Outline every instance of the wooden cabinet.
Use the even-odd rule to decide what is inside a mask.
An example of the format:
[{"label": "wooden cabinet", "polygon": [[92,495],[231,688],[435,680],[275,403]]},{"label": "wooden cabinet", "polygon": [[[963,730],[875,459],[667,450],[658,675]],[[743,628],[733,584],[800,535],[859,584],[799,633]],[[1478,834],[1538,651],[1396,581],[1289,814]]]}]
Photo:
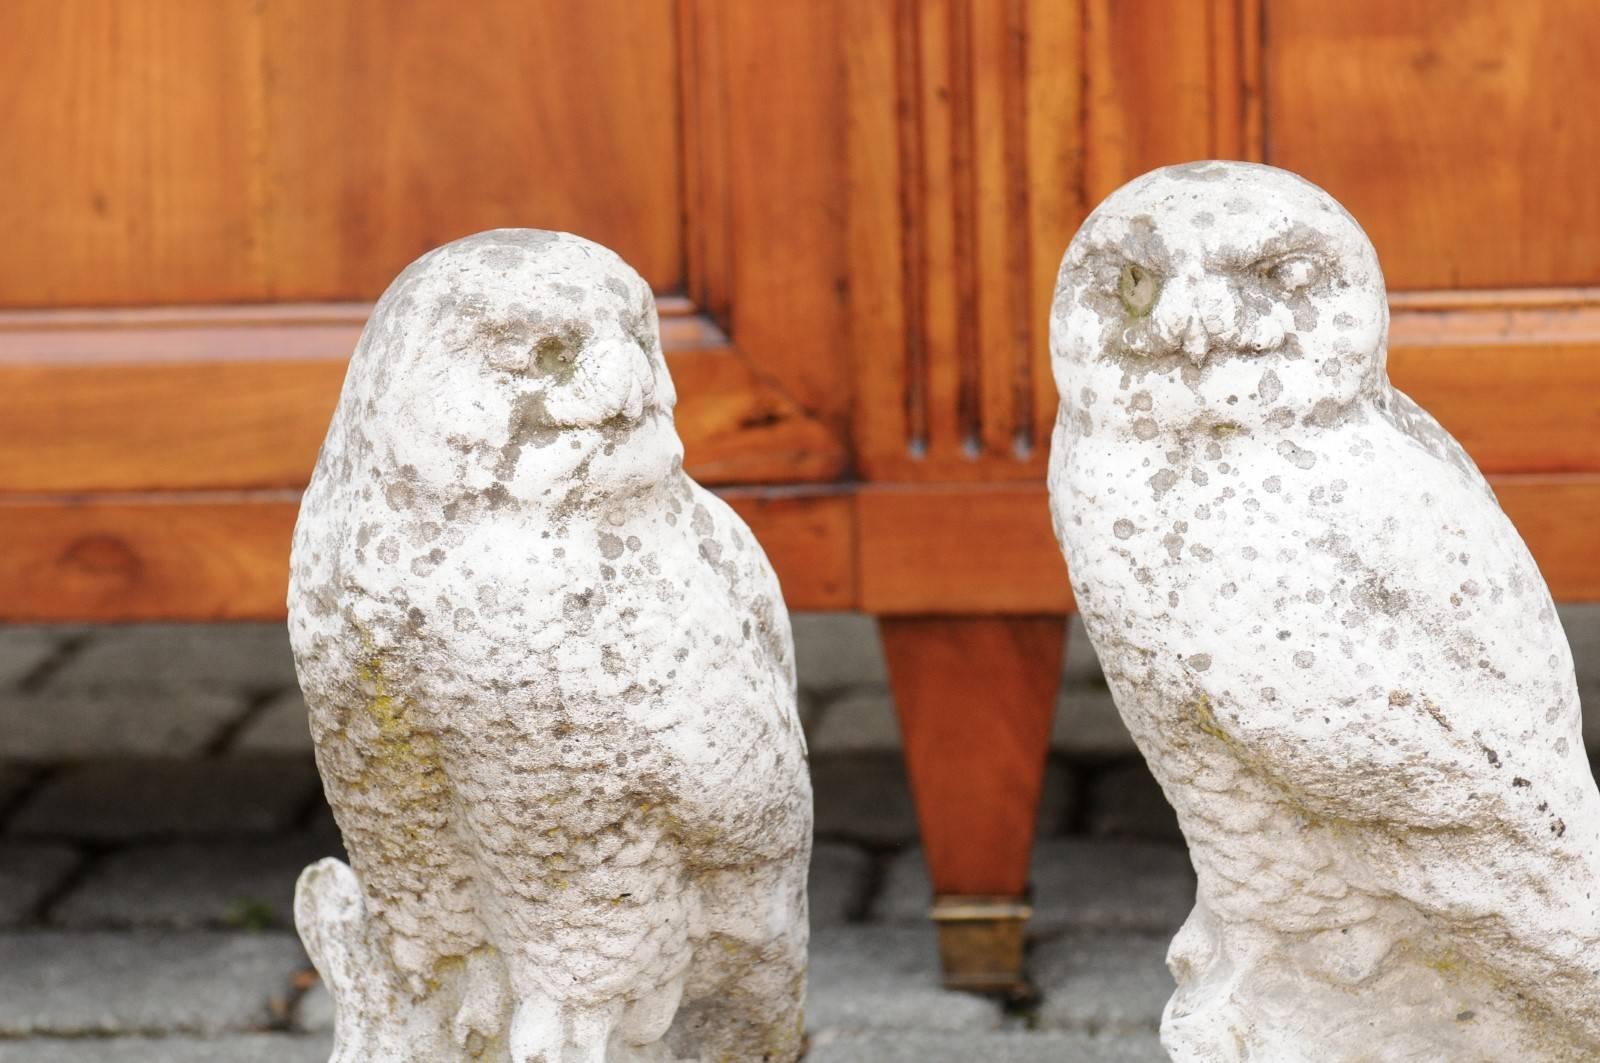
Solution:
[{"label": "wooden cabinet", "polygon": [[[1017,677],[1071,604],[1041,485],[1055,403],[1045,345],[1055,263],[1088,208],[1122,181],[1152,166],[1201,157],[1261,159],[1300,171],[1344,201],[1373,235],[1393,289],[1392,376],[1454,431],[1488,473],[1560,597],[1600,599],[1600,287],[1599,78],[1600,10],[1586,0],[486,0],[273,0],[13,0],[0,15],[0,619],[278,618],[294,511],[368,304],[408,260],[437,243],[494,225],[569,228],[617,248],[658,290],[691,472],[725,492],[763,537],[794,609],[862,608],[885,619],[921,796],[966,777],[962,831],[1026,832],[1050,681]],[[985,875],[934,867],[940,889],[1014,895],[1026,836]],[[1011,753],[987,751],[953,722],[952,708],[1001,720]],[[991,647],[944,683],[912,676],[948,664],[953,637]]]}]

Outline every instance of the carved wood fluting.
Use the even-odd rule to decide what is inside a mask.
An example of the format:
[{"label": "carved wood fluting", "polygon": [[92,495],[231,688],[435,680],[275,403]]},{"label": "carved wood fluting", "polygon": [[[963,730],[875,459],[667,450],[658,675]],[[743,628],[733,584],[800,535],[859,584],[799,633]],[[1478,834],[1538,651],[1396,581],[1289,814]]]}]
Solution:
[{"label": "carved wood fluting", "polygon": [[1076,111],[1079,14],[1070,6],[1016,0],[899,0],[851,15],[853,238],[858,364],[865,399],[857,419],[863,469],[869,477],[959,479],[1041,475],[1039,453],[1049,437],[1048,378],[1041,322],[1053,266],[1040,249],[1057,245],[1077,222],[1076,131],[1059,117]]}]

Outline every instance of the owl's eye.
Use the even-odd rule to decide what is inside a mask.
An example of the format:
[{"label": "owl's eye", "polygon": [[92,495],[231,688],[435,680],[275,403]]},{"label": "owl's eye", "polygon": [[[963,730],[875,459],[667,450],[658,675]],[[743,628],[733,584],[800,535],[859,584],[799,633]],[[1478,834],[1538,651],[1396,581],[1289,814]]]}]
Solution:
[{"label": "owl's eye", "polygon": [[1129,263],[1122,266],[1118,282],[1118,294],[1128,313],[1134,317],[1145,317],[1154,305],[1160,290],[1160,282],[1154,273],[1139,265]]},{"label": "owl's eye", "polygon": [[1260,274],[1268,283],[1285,292],[1296,292],[1314,283],[1322,276],[1322,266],[1311,255],[1291,254],[1266,261],[1259,266]]}]

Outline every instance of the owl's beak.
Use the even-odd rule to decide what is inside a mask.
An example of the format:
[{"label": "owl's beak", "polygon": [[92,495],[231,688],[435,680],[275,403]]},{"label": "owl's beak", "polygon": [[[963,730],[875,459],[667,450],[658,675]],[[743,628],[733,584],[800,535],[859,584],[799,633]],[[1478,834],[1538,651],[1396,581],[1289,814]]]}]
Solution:
[{"label": "owl's beak", "polygon": [[1211,337],[1198,315],[1191,315],[1182,338],[1182,349],[1188,360],[1197,368],[1203,365],[1210,353]]}]

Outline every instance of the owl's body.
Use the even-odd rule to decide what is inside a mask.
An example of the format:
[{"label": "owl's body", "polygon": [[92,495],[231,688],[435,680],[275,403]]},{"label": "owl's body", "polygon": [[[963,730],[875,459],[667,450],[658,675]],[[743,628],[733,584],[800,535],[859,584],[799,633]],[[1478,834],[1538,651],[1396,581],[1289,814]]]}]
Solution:
[{"label": "owl's body", "polygon": [[355,870],[320,865],[306,875],[296,917],[339,1007],[337,1060],[470,1058],[528,1063],[795,1058],[800,1046],[811,812],[786,613],[772,569],[740,518],[684,474],[649,292],[610,252],[568,236],[511,230],[479,234],[424,256],[394,283],[365,333],[296,532],[290,627],[323,776]]},{"label": "owl's body", "polygon": [[1434,420],[1389,385],[1383,370],[1384,307],[1381,274],[1363,234],[1326,194],[1283,172],[1235,163],[1159,170],[1118,192],[1086,223],[1064,261],[1052,333],[1063,406],[1052,453],[1051,500],[1080,608],[1123,717],[1178,813],[1198,874],[1197,904],[1168,957],[1179,985],[1163,1020],[1163,1041],[1178,1061],[1270,1061],[1581,1060],[1600,1054],[1600,801],[1584,755],[1571,657],[1542,577],[1478,471]]}]

